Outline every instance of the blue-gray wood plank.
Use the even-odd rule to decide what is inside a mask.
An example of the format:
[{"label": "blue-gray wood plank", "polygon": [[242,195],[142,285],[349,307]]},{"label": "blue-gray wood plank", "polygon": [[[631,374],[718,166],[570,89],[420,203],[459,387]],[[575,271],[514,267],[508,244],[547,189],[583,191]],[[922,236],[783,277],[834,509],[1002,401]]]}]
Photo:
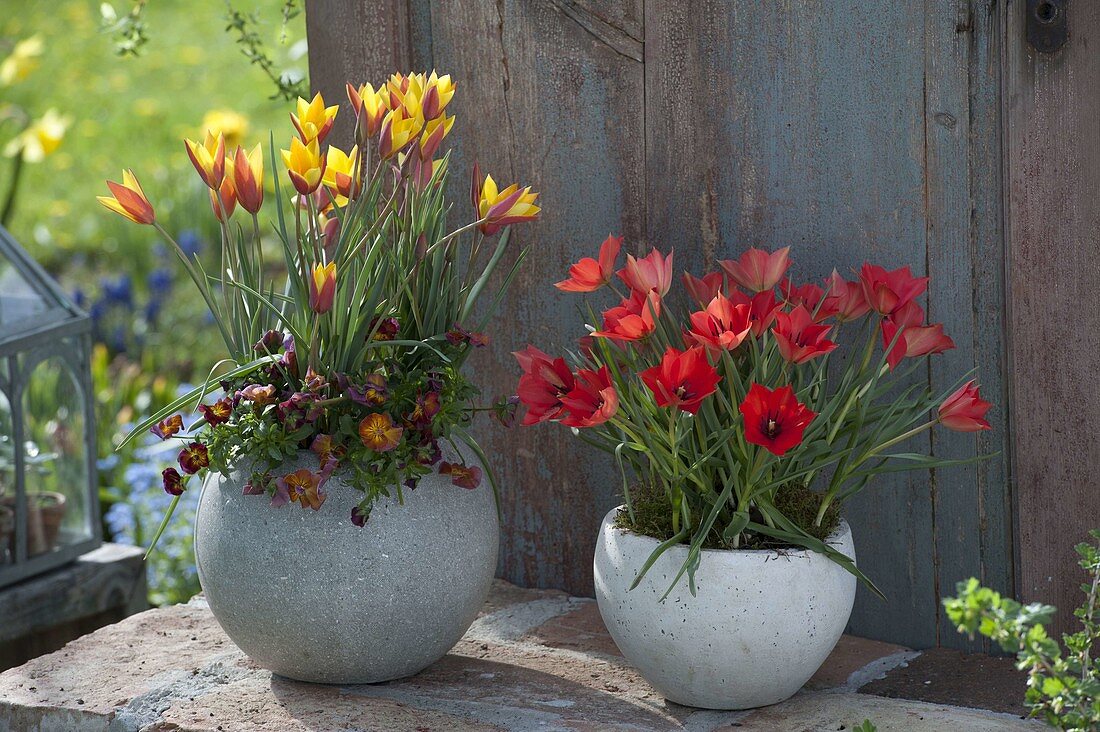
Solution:
[{"label": "blue-gray wood plank", "polygon": [[[492,350],[473,364],[488,397],[507,392],[517,371],[508,353],[530,342],[566,348],[577,333],[575,303],[550,287],[573,259],[589,254],[609,231],[624,233],[633,250],[676,248],[677,269],[694,269],[752,246],[792,246],[799,277],[820,279],[835,266],[844,273],[866,259],[889,266],[908,264],[935,277],[926,304],[932,318],[944,321],[959,350],[935,360],[924,378],[939,389],[979,359],[983,391],[1003,405],[1003,263],[999,129],[999,44],[1002,10],[986,2],[879,3],[872,8],[810,0],[792,0],[772,6],[743,0],[699,3],[530,0],[443,3],[420,0],[379,5],[348,0],[309,8],[313,84],[333,94],[350,72],[358,80],[383,78],[395,57],[417,68],[437,68],[457,78],[453,201],[463,207],[472,155],[499,180],[529,182],[542,192],[543,220],[515,232],[534,252],[504,305]],[[861,565],[890,596],[885,603],[861,591],[850,630],[917,647],[965,644],[941,618],[939,596],[973,573],[1002,590],[1012,590],[1009,495],[1003,458],[977,466],[879,481],[849,507]],[[609,461],[564,434],[544,427],[503,432],[484,425],[478,432],[495,460],[505,491],[500,574],[517,583],[591,594],[591,553],[599,517],[617,501],[618,481]],[[937,455],[963,456],[1003,449],[1005,409],[995,411],[995,431],[981,439],[939,433],[930,443]],[[319,15],[352,18],[364,32],[351,44],[361,50],[315,48],[313,32]],[[372,11],[397,18],[402,27],[388,37],[369,30]]]}]

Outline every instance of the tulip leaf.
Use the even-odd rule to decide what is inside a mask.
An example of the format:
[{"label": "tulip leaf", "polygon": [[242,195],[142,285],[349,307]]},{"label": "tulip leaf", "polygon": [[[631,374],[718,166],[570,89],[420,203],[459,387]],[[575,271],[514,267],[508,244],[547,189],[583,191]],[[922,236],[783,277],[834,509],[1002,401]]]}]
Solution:
[{"label": "tulip leaf", "polygon": [[172,499],[144,555],[142,560],[146,560],[152,552],[166,528],[179,502],[181,496],[175,495]]}]

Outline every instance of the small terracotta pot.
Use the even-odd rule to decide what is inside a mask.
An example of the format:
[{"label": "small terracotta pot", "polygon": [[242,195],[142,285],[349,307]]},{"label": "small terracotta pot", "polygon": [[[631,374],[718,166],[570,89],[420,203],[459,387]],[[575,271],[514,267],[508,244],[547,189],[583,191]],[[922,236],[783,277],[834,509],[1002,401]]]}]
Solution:
[{"label": "small terracotta pot", "polygon": [[15,513],[13,508],[0,504],[0,565],[10,563],[14,557],[14,547]]},{"label": "small terracotta pot", "polygon": [[[61,524],[67,509],[67,499],[63,494],[55,492],[28,493],[27,512],[28,557],[43,554],[55,548]],[[14,529],[15,499],[12,495],[0,499],[0,509],[7,509],[12,515],[12,530],[6,539],[11,555],[15,556],[15,534]],[[0,517],[0,543],[4,542],[3,521]]]}]

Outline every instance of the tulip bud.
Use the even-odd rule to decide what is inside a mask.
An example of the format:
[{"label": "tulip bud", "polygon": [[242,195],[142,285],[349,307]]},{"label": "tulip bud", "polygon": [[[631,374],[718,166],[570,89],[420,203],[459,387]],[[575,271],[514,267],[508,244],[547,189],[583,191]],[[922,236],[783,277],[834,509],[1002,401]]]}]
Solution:
[{"label": "tulip bud", "polygon": [[324,314],[332,308],[334,299],[336,284],[336,262],[331,262],[326,265],[317,264],[313,269],[310,281],[309,306],[316,314]]}]

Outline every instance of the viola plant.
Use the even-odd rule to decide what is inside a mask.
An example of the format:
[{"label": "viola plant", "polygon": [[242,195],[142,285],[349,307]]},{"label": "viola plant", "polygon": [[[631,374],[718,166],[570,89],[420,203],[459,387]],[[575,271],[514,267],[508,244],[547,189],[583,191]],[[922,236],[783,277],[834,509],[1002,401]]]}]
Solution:
[{"label": "viola plant", "polygon": [[[212,470],[227,474],[245,464],[250,476],[244,492],[277,507],[292,503],[315,511],[326,501],[326,482],[339,471],[363,496],[347,519],[362,527],[378,498],[414,488],[421,477],[432,472],[449,475],[456,486],[475,489],[481,481],[481,468],[442,461],[442,445],[462,442],[482,456],[465,428],[474,414],[475,390],[460,371],[471,350],[489,342],[483,330],[526,253],[518,251],[509,270],[489,284],[508,251],[508,226],[538,217],[537,194],[515,184],[502,189],[474,168],[472,220],[454,231],[446,231],[448,155],[439,151],[455,120],[446,112],[456,90],[450,78],[433,74],[394,75],[382,85],[346,86],[354,115],[355,145],[345,151],[327,141],[338,111],[320,96],[299,100],[290,116],[295,134],[277,157],[273,145],[266,160],[261,147],[228,149],[222,133],[186,143],[187,154],[209,192],[210,206],[221,230],[221,266],[211,273],[164,228],[135,174],[128,169],[100,202],[131,221],[155,228],[171,247],[210,310],[230,357],[214,367],[211,378],[138,426],[128,439],[146,431],[181,443],[176,466],[163,470],[163,490],[179,497],[194,477]],[[276,213],[271,228],[281,247],[280,262],[265,261],[260,214],[265,204]],[[303,451],[313,452],[313,466],[284,470],[283,463]],[[273,195],[265,195],[265,164],[287,174],[273,179]],[[197,413],[184,430],[180,411],[192,405]],[[493,295],[487,307],[474,308],[486,293]]]},{"label": "viola plant", "polygon": [[[940,324],[928,324],[919,302],[929,279],[914,276],[908,267],[890,270],[866,263],[851,281],[834,272],[824,283],[793,284],[788,247],[773,252],[751,249],[702,277],[684,273],[682,282],[689,308],[677,307],[672,296],[673,256],[656,251],[618,266],[622,238],[608,237],[596,258],[581,259],[555,287],[567,293],[611,292],[616,300],[600,312],[589,305],[587,333],[567,357],[553,357],[533,346],[515,355],[522,369],[517,396],[526,408],[522,423],[560,422],[590,443],[612,454],[622,471],[625,505],[619,525],[663,540],[644,564],[634,586],[662,553],[679,543],[691,546],[673,586],[687,573],[691,588],[703,548],[798,546],[824,553],[874,588],[849,559],[826,543],[839,520],[839,507],[881,473],[936,468],[961,463],[899,449],[911,438],[938,425],[964,433],[991,428],[984,416],[990,407],[968,375],[942,395],[908,384],[907,377],[925,367],[923,359],[955,347]],[[836,369],[829,362],[846,339],[857,345]]]}]

